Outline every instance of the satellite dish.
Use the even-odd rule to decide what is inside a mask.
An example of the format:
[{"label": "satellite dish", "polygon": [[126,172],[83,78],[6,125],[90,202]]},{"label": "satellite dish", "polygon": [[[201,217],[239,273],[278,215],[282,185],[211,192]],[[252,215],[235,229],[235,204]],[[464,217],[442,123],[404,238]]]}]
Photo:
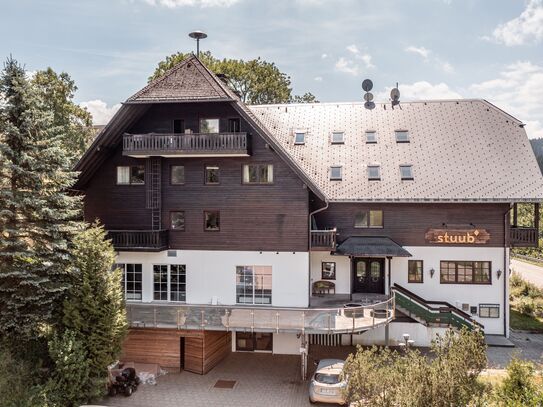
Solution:
[{"label": "satellite dish", "polygon": [[367,92],[369,92],[373,87],[373,82],[369,79],[365,79],[362,83],[362,89]]},{"label": "satellite dish", "polygon": [[400,92],[398,88],[393,88],[390,93],[390,97],[392,101],[398,101],[400,97]]},{"label": "satellite dish", "polygon": [[366,102],[370,102],[374,99],[374,95],[372,93],[368,92],[364,95],[364,99]]},{"label": "satellite dish", "polygon": [[189,37],[199,40],[199,39],[203,39],[207,38],[207,34],[201,31],[194,31],[190,33],[189,32]]},{"label": "satellite dish", "polygon": [[364,106],[366,109],[371,110],[375,108],[375,103],[371,101],[366,101],[368,102],[365,102]]}]

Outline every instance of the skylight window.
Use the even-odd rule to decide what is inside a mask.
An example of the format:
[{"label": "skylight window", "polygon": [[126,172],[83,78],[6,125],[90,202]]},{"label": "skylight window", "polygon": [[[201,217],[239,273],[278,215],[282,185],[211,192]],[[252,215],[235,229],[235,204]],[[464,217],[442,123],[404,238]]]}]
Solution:
[{"label": "skylight window", "polygon": [[294,144],[300,145],[305,144],[305,132],[295,132],[294,135]]},{"label": "skylight window", "polygon": [[415,179],[413,177],[412,165],[400,165],[400,168],[401,180],[411,180]]},{"label": "skylight window", "polygon": [[334,144],[343,144],[344,142],[344,132],[339,132],[339,131],[337,132],[332,132],[331,139],[331,143]]},{"label": "skylight window", "polygon": [[377,143],[377,133],[374,131],[366,131],[365,133],[366,139],[366,143],[369,144],[373,144]]},{"label": "skylight window", "polygon": [[380,174],[380,166],[378,165],[370,165],[367,167],[368,171],[368,180],[379,180],[381,179]]},{"label": "skylight window", "polygon": [[409,143],[410,141],[409,132],[406,130],[397,130],[396,132],[395,130],[396,142],[399,143]]},{"label": "skylight window", "polygon": [[340,166],[331,166],[330,169],[330,180],[342,180],[342,167]]}]

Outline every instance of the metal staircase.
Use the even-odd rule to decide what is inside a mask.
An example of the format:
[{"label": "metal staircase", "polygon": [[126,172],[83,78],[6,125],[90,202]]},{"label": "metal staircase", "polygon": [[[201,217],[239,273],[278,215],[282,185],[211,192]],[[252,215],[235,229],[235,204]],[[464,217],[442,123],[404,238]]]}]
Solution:
[{"label": "metal staircase", "polygon": [[463,327],[470,329],[483,329],[482,325],[476,321],[468,314],[446,302],[436,301],[428,301],[397,284],[390,288],[395,294],[395,303],[396,309],[420,323],[427,326],[446,326],[460,329]]},{"label": "metal staircase", "polygon": [[161,157],[151,157],[146,160],[146,170],[147,178],[146,182],[147,186],[146,207],[147,209],[151,209],[151,220],[152,230],[161,230],[161,180]]}]

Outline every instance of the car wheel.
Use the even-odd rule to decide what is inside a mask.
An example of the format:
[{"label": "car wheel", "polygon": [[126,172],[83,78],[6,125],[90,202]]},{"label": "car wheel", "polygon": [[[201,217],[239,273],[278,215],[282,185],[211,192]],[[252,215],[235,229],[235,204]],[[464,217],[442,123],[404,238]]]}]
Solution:
[{"label": "car wheel", "polygon": [[127,386],[124,391],[124,395],[127,397],[131,396],[133,392],[132,386]]}]

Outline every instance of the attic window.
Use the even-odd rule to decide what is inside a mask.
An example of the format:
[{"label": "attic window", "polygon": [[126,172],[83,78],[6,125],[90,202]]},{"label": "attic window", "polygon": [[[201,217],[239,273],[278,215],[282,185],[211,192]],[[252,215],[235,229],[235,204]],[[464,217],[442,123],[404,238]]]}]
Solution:
[{"label": "attic window", "polygon": [[370,165],[367,167],[368,171],[368,180],[379,180],[381,179],[380,174],[380,166],[378,165]]},{"label": "attic window", "polygon": [[366,143],[369,144],[373,144],[377,143],[377,135],[376,131],[367,131],[365,132],[366,138]]},{"label": "attic window", "polygon": [[401,180],[414,180],[413,175],[412,169],[412,165],[400,165],[400,168]]},{"label": "attic window", "polygon": [[294,135],[294,144],[297,145],[301,145],[305,144],[305,137],[306,133],[304,132],[295,132]]},{"label": "attic window", "polygon": [[339,132],[339,131],[337,132],[332,132],[331,139],[331,143],[334,144],[343,144],[344,142],[344,132]]},{"label": "attic window", "polygon": [[342,166],[331,166],[330,169],[330,180],[342,180]]},{"label": "attic window", "polygon": [[409,132],[406,130],[396,130],[395,132],[396,142],[399,143],[409,143],[410,141]]}]

